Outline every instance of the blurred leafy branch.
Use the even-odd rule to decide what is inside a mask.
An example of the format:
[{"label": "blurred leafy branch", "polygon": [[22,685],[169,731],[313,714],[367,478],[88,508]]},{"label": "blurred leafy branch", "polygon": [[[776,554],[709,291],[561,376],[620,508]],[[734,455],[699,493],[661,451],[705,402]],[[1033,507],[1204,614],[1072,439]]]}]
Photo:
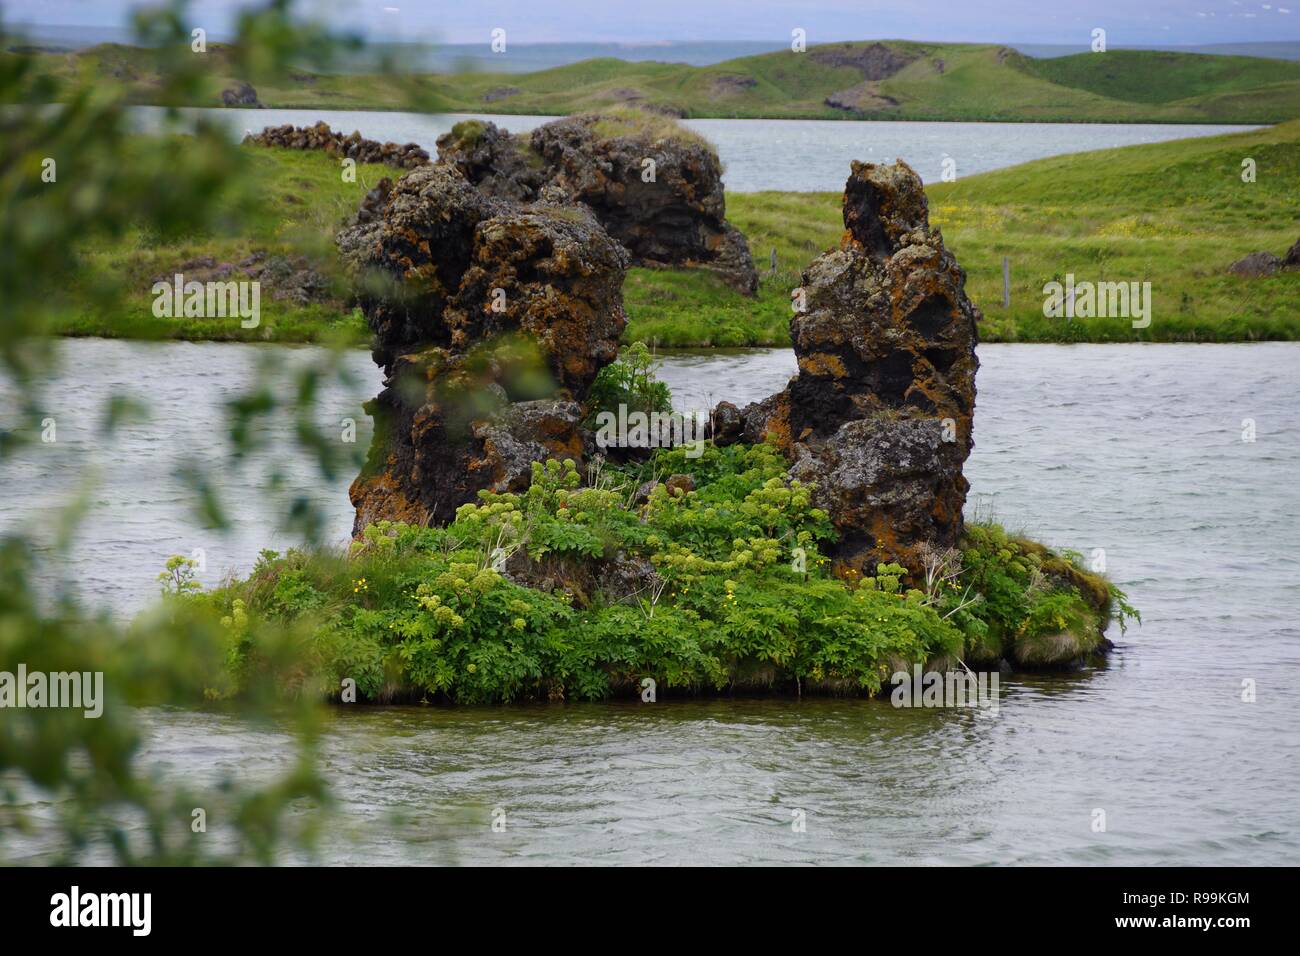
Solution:
[{"label": "blurred leafy branch", "polygon": [[[226,779],[208,788],[180,787],[140,768],[143,715],[168,720],[168,712],[137,707],[200,703],[226,649],[220,622],[195,614],[186,602],[170,596],[126,628],[81,606],[68,581],[49,588],[39,546],[12,528],[0,540],[0,671],[104,673],[103,716],[90,720],[78,709],[6,708],[0,720],[0,858],[159,864],[272,862],[285,852],[310,852],[329,796],[316,762],[318,712],[310,701],[288,704],[269,686],[242,697],[238,716],[261,719],[297,740],[296,758],[282,777],[253,786]],[[144,229],[166,240],[212,226],[217,215],[239,214],[258,201],[239,149],[218,126],[198,119],[184,136],[150,137],[136,134],[123,92],[82,77],[68,82],[36,71],[30,58],[18,52],[0,57],[0,192],[0,368],[18,398],[0,430],[0,465],[40,432],[43,383],[58,361],[58,348],[48,333],[61,314],[120,299],[123,289],[110,278],[91,286],[73,281],[85,241]],[[259,448],[260,423],[275,414],[291,414],[296,438],[330,478],[348,462],[339,446],[318,431],[311,413],[323,382],[342,374],[337,355],[298,368],[290,396],[273,387],[280,368],[268,357],[251,392],[229,403],[228,456],[235,463]],[[253,82],[305,66],[325,67],[359,42],[298,17],[287,0],[240,11],[231,56]],[[191,50],[192,19],[184,2],[134,14],[138,43],[155,48],[165,81],[160,95],[174,124],[204,77],[201,55]],[[221,528],[226,510],[200,464],[184,461],[177,472],[188,482],[204,522]],[[103,409],[105,431],[147,413],[147,402],[116,394]],[[304,493],[291,501],[285,523],[311,540],[322,522]],[[302,638],[288,627],[273,643],[280,664],[289,668]],[[67,543],[87,506],[85,495],[58,518]],[[172,573],[174,590],[184,591],[184,567]],[[212,834],[193,824],[201,808]],[[0,46],[11,39],[0,22]]]}]

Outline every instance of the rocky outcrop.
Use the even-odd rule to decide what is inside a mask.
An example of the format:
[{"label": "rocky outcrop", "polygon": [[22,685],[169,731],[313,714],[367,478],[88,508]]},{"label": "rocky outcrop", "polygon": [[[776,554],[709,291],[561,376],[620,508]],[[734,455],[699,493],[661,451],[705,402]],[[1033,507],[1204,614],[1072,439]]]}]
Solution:
[{"label": "rocky outcrop", "polygon": [[880,43],[864,45],[845,44],[817,47],[809,55],[824,65],[855,69],[863,79],[854,85],[832,92],[823,101],[828,107],[849,112],[870,112],[892,109],[900,106],[897,99],[881,92],[880,81],[891,77],[910,63],[919,58],[921,54],[901,51]]},{"label": "rocky outcrop", "polygon": [[[726,220],[720,162],[709,144],[645,110],[633,118],[619,114],[590,114],[545,124],[528,136],[514,135],[490,122],[465,121],[437,140],[439,161],[454,167],[484,196],[528,203],[544,198],[555,204],[583,203],[593,211],[606,230],[626,248],[636,265],[698,267],[715,272],[734,288],[750,296],[757,291],[758,277],[745,237]],[[415,143],[402,145],[365,139],[357,132],[341,135],[323,122],[310,127],[279,126],[246,138],[245,142],[295,149],[317,149],[364,163],[381,163],[403,170],[429,164],[429,154]],[[645,160],[654,161],[652,176]]]},{"label": "rocky outcrop", "polygon": [[978,311],[964,293],[965,275],[928,221],[927,202],[920,177],[902,161],[892,165],[854,163],[843,197],[844,238],[839,248],[823,254],[804,271],[791,330],[799,370],[785,390],[742,411],[738,428],[730,408],[714,412],[728,434],[755,440],[768,436],[792,459],[791,476],[816,484],[815,502],[828,511],[840,535],[834,554],[842,573],[868,573],[877,563],[891,561],[919,571],[918,547],[924,542],[951,547],[960,536],[967,483],[961,471],[972,445]]},{"label": "rocky outcrop", "polygon": [[758,277],[744,236],[726,221],[720,161],[712,148],[703,140],[665,120],[642,111],[583,115],[548,123],[534,130],[526,141],[486,122],[463,122],[438,141],[439,160],[455,166],[487,195],[530,201],[545,195],[556,202],[581,203],[590,208],[607,231],[627,249],[635,265],[699,267],[715,271],[731,286],[749,295],[757,291]]},{"label": "rocky outcrop", "polygon": [[482,96],[482,102],[489,103],[495,102],[515,96],[522,92],[520,88],[512,86],[495,87],[485,92]]},{"label": "rocky outcrop", "polygon": [[[380,517],[417,523],[445,522],[482,490],[523,490],[536,460],[584,457],[583,401],[599,369],[614,359],[625,320],[620,292],[628,251],[604,229],[589,202],[570,202],[571,196],[600,194],[585,159],[553,161],[562,174],[543,184],[531,203],[483,192],[463,172],[498,170],[498,156],[517,147],[506,134],[485,128],[476,147],[373,188],[337,245],[358,282],[358,300],[375,335],[375,359],[385,370],[385,389],[371,405],[377,433],[369,464],[351,488],[357,531]],[[790,330],[800,371],[783,391],[741,410],[723,402],[710,422],[716,442],[770,440],[789,457],[791,476],[815,486],[815,502],[829,513],[840,535],[833,554],[843,575],[867,574],[880,562],[897,562],[919,572],[919,548],[957,544],[967,486],[961,471],[972,444],[978,312],[964,293],[965,275],[928,221],[927,200],[919,176],[902,162],[892,165],[854,164],[843,196],[843,241],[805,269]],[[553,151],[585,145],[583,130],[562,127],[532,141]],[[578,137],[578,146],[548,145],[551,135]],[[687,480],[667,479],[671,493],[689,493]],[[614,169],[631,161],[610,157]]]},{"label": "rocky outcrop", "polygon": [[1228,268],[1229,273],[1243,278],[1259,278],[1273,275],[1283,270],[1300,269],[1300,238],[1280,257],[1266,251],[1253,252],[1234,262]]},{"label": "rocky outcrop", "polygon": [[267,128],[258,134],[245,137],[244,142],[261,145],[303,150],[321,150],[362,163],[382,164],[401,169],[412,169],[430,162],[429,153],[415,143],[399,144],[365,139],[357,130],[347,135],[334,131],[323,121],[309,127],[296,127],[289,125]]},{"label": "rocky outcrop", "polygon": [[1290,269],[1300,268],[1300,239],[1297,239],[1296,243],[1289,249],[1283,259],[1283,268]]},{"label": "rocky outcrop", "polygon": [[628,257],[586,208],[541,202],[529,205],[483,195],[450,165],[436,164],[414,170],[364,206],[355,223],[338,235],[338,247],[360,285],[358,299],[375,334],[375,360],[385,368],[385,388],[371,406],[377,433],[367,468],[351,487],[358,531],[379,518],[420,523],[449,521],[460,504],[476,500],[479,490],[521,490],[528,485],[533,461],[582,457],[580,404],[600,368],[614,359],[625,321],[620,290]]},{"label": "rocky outcrop", "polygon": [[234,85],[222,91],[221,98],[224,105],[230,107],[261,107],[256,90],[250,84],[243,82],[236,82]]},{"label": "rocky outcrop", "polygon": [[539,157],[531,152],[526,136],[515,136],[490,122],[465,121],[455,125],[450,132],[438,138],[437,145],[440,161],[454,166],[469,181],[485,194],[527,202],[536,200],[547,178]]},{"label": "rocky outcrop", "polygon": [[394,182],[385,176],[373,187],[368,191],[361,204],[355,217],[355,223],[369,223],[381,217],[386,206]]},{"label": "rocky outcrop", "polygon": [[825,104],[833,108],[853,112],[863,112],[897,107],[899,103],[898,99],[879,93],[878,84],[872,81],[865,81],[847,89],[834,92],[824,99]]},{"label": "rocky outcrop", "polygon": [[742,94],[756,87],[758,81],[753,77],[748,75],[734,74],[720,74],[711,79],[709,86],[710,99],[725,99]]},{"label": "rocky outcrop", "polygon": [[1232,274],[1240,277],[1255,278],[1273,275],[1282,268],[1284,260],[1273,254],[1266,251],[1258,251],[1249,254],[1231,264],[1227,270]]},{"label": "rocky outcrop", "polygon": [[845,44],[818,46],[809,51],[809,56],[817,62],[828,66],[853,68],[858,71],[865,80],[878,81],[891,77],[917,58],[920,54],[905,52],[881,43],[872,43],[863,45]]},{"label": "rocky outcrop", "polygon": [[730,401],[722,401],[714,409],[710,415],[708,436],[719,446],[733,444],[740,440],[743,434],[744,422],[740,409]]}]

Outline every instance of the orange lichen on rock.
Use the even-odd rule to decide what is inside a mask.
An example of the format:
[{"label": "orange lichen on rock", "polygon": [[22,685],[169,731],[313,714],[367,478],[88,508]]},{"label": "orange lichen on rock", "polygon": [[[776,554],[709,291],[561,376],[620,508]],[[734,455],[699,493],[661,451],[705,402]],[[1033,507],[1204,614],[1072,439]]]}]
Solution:
[{"label": "orange lichen on rock", "polygon": [[801,356],[798,360],[798,364],[801,370],[810,374],[838,378],[846,377],[848,373],[842,361],[836,355],[825,353],[815,353],[811,355]]}]

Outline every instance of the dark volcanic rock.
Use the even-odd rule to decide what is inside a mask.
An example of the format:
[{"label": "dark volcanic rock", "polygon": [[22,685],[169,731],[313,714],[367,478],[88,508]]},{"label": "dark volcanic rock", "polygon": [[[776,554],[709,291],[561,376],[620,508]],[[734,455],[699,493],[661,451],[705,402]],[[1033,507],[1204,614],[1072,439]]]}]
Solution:
[{"label": "dark volcanic rock", "polygon": [[1280,258],[1268,251],[1259,251],[1248,254],[1228,267],[1229,272],[1240,277],[1255,278],[1269,276],[1281,270],[1290,270],[1300,268],[1300,239]]},{"label": "dark volcanic rock", "polygon": [[[628,250],[635,264],[695,266],[715,271],[737,290],[753,295],[759,281],[744,237],[726,221],[721,166],[715,152],[703,141],[680,132],[663,133],[663,120],[617,115],[586,114],[548,123],[534,130],[525,149],[521,140],[489,123],[466,122],[438,141],[440,161],[456,166],[469,180],[489,195],[528,201],[543,196],[557,202],[580,202],[592,209],[604,228]],[[653,161],[653,180],[649,175],[648,160]]]},{"label": "dark volcanic rock", "polygon": [[842,199],[846,234],[840,248],[821,255],[802,274],[807,310],[795,314],[790,328],[800,370],[784,391],[742,411],[746,440],[769,436],[793,459],[792,476],[816,484],[815,501],[829,512],[841,536],[836,553],[840,569],[867,572],[879,562],[896,561],[916,571],[920,567],[915,548],[924,541],[950,547],[960,535],[967,483],[961,471],[972,444],[978,311],[964,294],[965,275],[928,221],[927,203],[919,176],[901,161],[894,165],[854,164]]},{"label": "dark volcanic rock", "polygon": [[416,143],[399,144],[365,139],[356,131],[347,135],[334,131],[323,121],[309,127],[296,127],[289,125],[268,128],[256,135],[245,137],[245,141],[260,145],[305,150],[322,150],[344,158],[350,158],[359,163],[375,163],[403,169],[412,169],[429,163],[429,154]]},{"label": "dark volcanic rock", "polygon": [[390,178],[384,177],[371,189],[367,193],[362,202],[354,219],[354,223],[367,223],[373,221],[381,216],[389,198],[393,183]]},{"label": "dark volcanic rock", "polygon": [[386,369],[385,387],[372,406],[377,432],[368,470],[353,483],[350,494],[357,511],[355,531],[380,518],[421,523],[450,521],[458,505],[476,500],[478,490],[519,490],[528,485],[532,461],[582,457],[581,401],[599,369],[614,359],[625,322],[620,291],[627,255],[584,207],[529,204],[484,196],[448,164],[420,167],[392,185],[383,199],[369,199],[355,223],[338,235],[338,247],[362,288],[357,297],[375,334],[375,360]]},{"label": "dark volcanic rock", "polygon": [[1296,242],[1287,252],[1283,260],[1283,268],[1289,269],[1300,268],[1300,238]]},{"label": "dark volcanic rock", "polygon": [[250,84],[243,82],[237,82],[232,86],[222,91],[221,96],[224,106],[260,106],[256,90]]},{"label": "dark volcanic rock", "polygon": [[694,478],[690,475],[684,474],[673,474],[667,478],[664,484],[671,496],[683,496],[696,490],[696,486]]},{"label": "dark volcanic rock", "polygon": [[825,65],[837,67],[848,67],[858,70],[867,81],[878,81],[891,77],[909,63],[918,58],[919,54],[905,53],[880,43],[873,43],[863,46],[845,43],[838,45],[826,45],[813,48],[808,55],[814,60]]},{"label": "dark volcanic rock", "polygon": [[490,103],[509,98],[518,94],[521,92],[520,88],[512,86],[501,86],[489,90],[482,95],[482,101]]},{"label": "dark volcanic rock", "polygon": [[465,178],[485,194],[528,202],[536,200],[546,178],[540,159],[532,153],[525,137],[517,137],[489,122],[471,120],[456,124],[451,131],[438,138],[437,145],[440,161],[456,166]]},{"label": "dark volcanic rock", "polygon": [[477,500],[478,491],[524,491],[530,483],[532,462],[549,459],[580,458],[582,443],[578,430],[583,408],[576,402],[551,399],[512,402],[466,357],[435,348],[399,357],[385,389],[370,408],[377,422],[376,447],[386,453],[376,469],[365,472],[352,483],[349,495],[356,509],[353,533],[360,533],[367,524],[383,519],[420,524],[449,522],[461,504]]},{"label": "dark volcanic rock", "polygon": [[[486,197],[558,204],[585,203],[638,264],[699,267],[718,273],[730,286],[750,295],[757,290],[758,278],[745,237],[726,220],[720,161],[709,145],[688,135],[661,135],[653,132],[663,120],[632,121],[625,117],[590,114],[545,124],[528,136],[514,136],[490,122],[464,121],[438,139],[439,161],[455,168]],[[317,149],[365,163],[381,163],[403,170],[429,164],[429,154],[416,144],[381,143],[363,138],[357,132],[344,136],[322,122],[310,127],[279,126],[245,139],[250,143],[296,149]],[[643,179],[646,158],[655,161],[654,182]],[[370,215],[364,206],[358,217]]]},{"label": "dark volcanic rock", "polygon": [[[521,331],[538,344],[557,384],[575,398],[583,398],[599,370],[617,357],[617,343],[627,321],[622,306],[621,288],[627,256],[586,209],[538,204],[521,211],[503,212],[480,224],[475,234],[473,259],[445,316],[454,348],[468,348],[475,340]],[[504,291],[501,310],[492,307],[494,290]]]},{"label": "dark volcanic rock", "polygon": [[832,108],[855,112],[862,112],[896,107],[900,104],[897,99],[880,93],[874,81],[865,81],[850,88],[834,92],[824,99],[824,103]]},{"label": "dark volcanic rock", "polygon": [[[339,233],[336,240],[345,261],[353,267],[361,281],[360,304],[375,335],[375,362],[387,368],[396,353],[418,343],[450,345],[450,334],[442,315],[470,265],[475,231],[480,222],[491,217],[502,203],[493,203],[449,167],[429,166],[412,172],[391,188],[378,218],[363,206],[356,225]],[[371,217],[360,222],[362,213]]]},{"label": "dark volcanic rock", "polygon": [[770,440],[779,447],[788,450],[790,446],[788,392],[788,388],[756,403],[752,403],[741,410],[741,440],[753,444]]},{"label": "dark volcanic rock", "polygon": [[[587,204],[614,237],[628,249],[636,263],[696,265],[715,268],[732,286],[750,295],[757,289],[757,275],[743,238],[725,219],[725,202],[720,163],[713,149],[702,141],[684,137],[663,137],[629,123],[626,132],[610,135],[600,131],[601,116],[592,113],[547,124],[533,131],[530,143],[552,171],[551,181],[564,190],[569,199]],[[647,159],[654,161],[654,181],[646,182]]]},{"label": "dark volcanic rock", "polygon": [[485,453],[477,463],[489,462],[493,468],[489,490],[498,492],[526,490],[530,482],[532,463],[549,459],[581,458],[582,450],[578,427],[583,413],[582,406],[577,402],[548,399],[511,403],[486,421],[476,423],[473,430],[476,440],[482,442]]},{"label": "dark volcanic rock", "polygon": [[1271,275],[1277,272],[1282,268],[1284,260],[1273,254],[1265,251],[1258,251],[1249,254],[1230,265],[1228,271],[1233,274],[1241,277],[1254,278]]},{"label": "dark volcanic rock", "polygon": [[720,447],[736,443],[742,437],[744,425],[739,408],[731,402],[723,401],[718,404],[711,413],[709,422],[710,432],[709,437]]},{"label": "dark volcanic rock", "polygon": [[757,80],[750,75],[722,74],[713,78],[710,83],[709,92],[711,99],[733,97],[757,86]]}]

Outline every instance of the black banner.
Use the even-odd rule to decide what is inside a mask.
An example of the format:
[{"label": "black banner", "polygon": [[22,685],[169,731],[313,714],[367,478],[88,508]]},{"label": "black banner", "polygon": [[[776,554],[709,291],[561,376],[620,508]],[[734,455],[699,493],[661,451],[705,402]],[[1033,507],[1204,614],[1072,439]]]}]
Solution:
[{"label": "black banner", "polygon": [[[259,940],[373,944],[411,934],[438,936],[470,929],[516,927],[625,928],[635,944],[638,927],[663,926],[682,902],[681,915],[697,921],[713,900],[715,918],[727,910],[746,909],[743,899],[763,908],[765,925],[774,923],[802,933],[819,923],[876,934],[892,930],[913,933],[918,942],[935,933],[985,931],[992,925],[1017,931],[1066,931],[1070,940],[1099,936],[1184,939],[1194,935],[1228,945],[1242,933],[1265,927],[1280,932],[1295,873],[1288,869],[867,869],[855,872],[736,870],[725,875],[726,887],[709,874],[710,896],[693,887],[692,870],[600,872],[572,869],[541,876],[535,872],[491,870],[373,869],[360,867],[259,869],[0,869],[0,904],[7,943],[34,937],[94,936],[130,945],[145,941],[204,943],[241,936]],[[728,925],[727,934],[754,932]]]}]

